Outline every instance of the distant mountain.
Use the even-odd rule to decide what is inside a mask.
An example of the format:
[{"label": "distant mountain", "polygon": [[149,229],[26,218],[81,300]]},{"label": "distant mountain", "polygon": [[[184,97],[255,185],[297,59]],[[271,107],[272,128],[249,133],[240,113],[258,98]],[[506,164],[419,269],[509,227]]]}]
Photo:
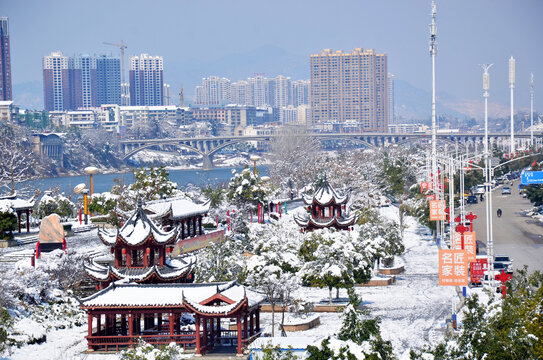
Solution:
[{"label": "distant mountain", "polygon": [[[419,120],[421,121],[429,119],[431,115],[431,92],[418,88],[403,80],[395,79],[394,87],[395,115],[399,121],[406,120]],[[484,115],[484,105],[483,100],[465,99],[460,99],[450,94],[446,93],[438,92],[437,97],[436,110],[438,116],[444,115],[448,115],[460,118],[474,118],[478,120],[482,120]],[[504,117],[508,115],[509,107],[499,103],[491,102],[489,105],[489,118],[495,118]]]},{"label": "distant mountain", "polygon": [[29,82],[14,84],[12,90],[14,103],[24,109],[42,110],[44,105],[43,102],[43,86],[42,82],[38,81],[32,81],[34,82]]}]

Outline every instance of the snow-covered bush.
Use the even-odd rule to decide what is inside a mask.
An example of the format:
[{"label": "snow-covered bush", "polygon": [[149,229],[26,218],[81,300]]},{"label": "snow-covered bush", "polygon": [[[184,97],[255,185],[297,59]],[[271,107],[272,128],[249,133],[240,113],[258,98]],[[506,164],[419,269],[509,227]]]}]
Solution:
[{"label": "snow-covered bush", "polygon": [[53,195],[45,194],[35,206],[34,213],[38,218],[42,219],[45,217],[54,213],[58,214],[62,218],[73,217],[76,206],[67,198],[60,194]]},{"label": "snow-covered bush", "polygon": [[359,309],[360,299],[353,288],[348,290],[349,298],[349,305],[346,306],[342,314],[342,326],[339,332],[336,336],[329,336],[320,343],[315,346],[308,346],[308,359],[314,360],[329,359],[337,360],[342,359],[348,360],[379,359],[387,359],[391,360],[395,359],[391,343],[382,339],[380,332],[380,320],[376,318],[369,318],[369,311]]},{"label": "snow-covered bush", "polygon": [[232,170],[233,174],[228,186],[227,199],[243,210],[248,207],[251,208],[256,208],[257,204],[265,205],[267,204],[269,189],[262,180],[257,170],[256,174],[247,167],[239,173],[235,170]]},{"label": "snow-covered bush", "polygon": [[17,217],[13,211],[10,206],[4,205],[4,203],[0,201],[0,239],[6,239],[10,237],[12,233],[17,227]]},{"label": "snow-covered bush", "polygon": [[173,342],[166,346],[162,346],[159,348],[157,348],[152,345],[147,343],[141,339],[140,339],[138,344],[132,348],[127,349],[122,351],[119,358],[121,360],[175,360],[182,359],[183,348]]},{"label": "snow-covered bush", "polygon": [[108,192],[101,194],[93,194],[88,205],[89,212],[104,215],[108,215],[115,207],[117,199],[116,198],[118,197]]},{"label": "snow-covered bush", "polygon": [[11,345],[11,341],[9,335],[12,329],[13,324],[13,320],[7,310],[0,305],[0,354],[9,346]]}]

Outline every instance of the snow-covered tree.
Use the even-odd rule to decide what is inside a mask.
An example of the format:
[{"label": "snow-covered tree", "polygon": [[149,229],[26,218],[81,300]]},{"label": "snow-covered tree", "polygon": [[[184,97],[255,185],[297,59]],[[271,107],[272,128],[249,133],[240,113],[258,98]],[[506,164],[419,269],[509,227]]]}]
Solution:
[{"label": "snow-covered tree", "polygon": [[42,219],[43,218],[54,213],[58,214],[62,218],[68,218],[73,216],[76,207],[70,200],[61,194],[45,193],[35,207],[34,212],[37,217]]},{"label": "snow-covered tree", "polygon": [[0,185],[9,188],[10,194],[15,194],[15,185],[36,177],[39,172],[40,166],[35,154],[30,151],[30,143],[23,132],[12,126],[0,126]]},{"label": "snow-covered tree", "polygon": [[369,318],[369,310],[358,309],[362,299],[358,297],[355,291],[351,287],[348,291],[350,301],[342,313],[342,326],[339,332],[336,336],[328,337],[316,346],[308,346],[307,350],[309,354],[308,359],[313,360],[322,360],[326,359],[341,360],[339,359],[352,360],[375,359],[390,360],[395,359],[391,343],[382,339],[380,332],[380,320],[377,318]]},{"label": "snow-covered tree", "polygon": [[307,238],[300,249],[302,254],[305,258],[305,262],[300,270],[300,274],[306,283],[322,287],[328,287],[330,294],[330,302],[332,302],[332,288],[337,288],[339,294],[339,288],[347,288],[352,286],[357,283],[367,282],[370,278],[370,261],[351,232],[324,229],[315,231]]},{"label": "snow-covered tree", "polygon": [[231,202],[238,206],[238,208],[243,209],[247,207],[255,209],[258,204],[265,205],[267,204],[267,197],[269,192],[269,188],[263,182],[258,171],[255,174],[249,167],[245,167],[239,174],[236,170],[232,170],[233,174],[228,186],[227,199]]},{"label": "snow-covered tree", "polygon": [[201,250],[198,254],[198,266],[196,267],[195,280],[197,282],[230,281],[234,280],[243,281],[246,277],[244,247],[242,240],[235,237],[225,237],[209,245]]}]

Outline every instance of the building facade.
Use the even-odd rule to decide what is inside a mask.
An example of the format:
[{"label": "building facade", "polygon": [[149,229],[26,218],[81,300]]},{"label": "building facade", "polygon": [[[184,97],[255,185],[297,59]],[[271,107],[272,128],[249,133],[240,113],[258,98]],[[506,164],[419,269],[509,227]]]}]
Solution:
[{"label": "building facade", "polygon": [[142,54],[139,56],[134,56],[130,58],[129,78],[130,80],[130,105],[135,106],[159,106],[163,105],[163,58],[159,56],[151,56],[147,54]]},{"label": "building facade", "polygon": [[312,121],[314,127],[326,122],[339,123],[353,122],[362,131],[383,131],[387,129],[388,117],[387,82],[387,54],[377,54],[373,49],[365,50],[358,48],[349,53],[325,49],[319,54],[310,54],[310,94]]},{"label": "building facade", "polygon": [[61,111],[73,109],[73,107],[70,89],[69,58],[60,52],[54,52],[43,58],[43,75],[44,97],[44,104],[45,110],[52,111]]},{"label": "building facade", "polygon": [[11,72],[10,49],[9,29],[8,18],[6,17],[0,17],[0,101],[7,101],[12,100],[12,83]]},{"label": "building facade", "polygon": [[105,104],[113,104],[122,105],[121,96],[121,69],[120,58],[112,57],[105,55],[101,55],[96,58],[96,89],[97,105],[99,106]]}]

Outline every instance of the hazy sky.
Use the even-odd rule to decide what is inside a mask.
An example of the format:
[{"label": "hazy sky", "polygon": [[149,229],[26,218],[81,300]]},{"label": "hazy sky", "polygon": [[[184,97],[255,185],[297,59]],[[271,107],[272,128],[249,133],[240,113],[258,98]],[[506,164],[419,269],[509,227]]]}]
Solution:
[{"label": "hazy sky", "polygon": [[[356,47],[371,48],[388,54],[389,72],[419,88],[429,90],[431,85],[430,59],[428,51],[430,0],[302,0],[156,0],[152,1],[130,0],[94,0],[90,1],[64,0],[0,0],[0,16],[9,16],[14,84],[42,80],[41,58],[52,51],[60,50],[67,55],[78,53],[119,53],[115,48],[103,45],[103,41],[118,42],[123,39],[128,46],[127,55],[145,53],[164,56],[165,79],[175,90],[183,83],[187,93],[192,94],[195,80],[208,75],[228,76],[234,72],[216,73],[220,63],[229,64],[238,57],[241,62],[263,48],[277,50],[281,55],[274,59],[274,52],[266,52],[265,59],[256,57],[243,78],[261,72],[273,78],[278,67],[269,68],[271,64],[290,59],[293,64],[280,64],[286,76],[308,77],[308,56],[325,48],[350,50]],[[507,61],[512,54],[517,61],[516,105],[529,108],[529,73],[534,72],[536,88],[536,108],[543,96],[543,62],[543,0],[438,0],[438,79],[438,90],[462,98],[477,99],[481,97],[481,63],[494,63],[491,73],[491,100],[509,104]],[[212,64],[207,71],[205,64]]]}]

